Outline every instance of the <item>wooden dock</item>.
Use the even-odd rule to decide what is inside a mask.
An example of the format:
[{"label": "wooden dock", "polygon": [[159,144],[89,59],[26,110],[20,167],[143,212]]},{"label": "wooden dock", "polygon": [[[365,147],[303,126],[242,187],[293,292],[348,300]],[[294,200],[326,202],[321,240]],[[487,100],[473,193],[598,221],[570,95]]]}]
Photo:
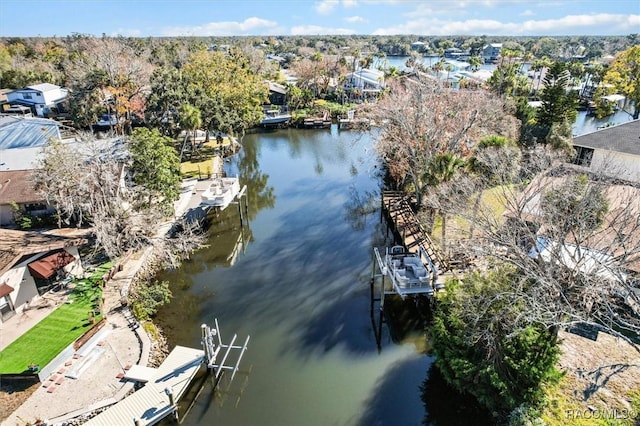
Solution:
[{"label": "wooden dock", "polygon": [[176,411],[177,403],[183,395],[194,376],[203,364],[206,353],[202,350],[176,346],[159,368],[135,366],[125,375],[125,379],[133,380],[146,383],[142,388],[87,422],[86,425],[93,426],[133,425],[139,426],[155,424]]},{"label": "wooden dock", "polygon": [[[422,255],[424,265],[428,268],[428,263],[431,262],[436,266],[439,275],[451,271],[451,266],[439,248],[433,241],[428,234],[413,211],[409,202],[410,196],[398,191],[383,191],[382,198],[382,213],[386,218],[388,226],[393,230],[399,240],[400,244],[404,246],[407,251],[420,251]],[[429,259],[425,258],[425,254]]]}]

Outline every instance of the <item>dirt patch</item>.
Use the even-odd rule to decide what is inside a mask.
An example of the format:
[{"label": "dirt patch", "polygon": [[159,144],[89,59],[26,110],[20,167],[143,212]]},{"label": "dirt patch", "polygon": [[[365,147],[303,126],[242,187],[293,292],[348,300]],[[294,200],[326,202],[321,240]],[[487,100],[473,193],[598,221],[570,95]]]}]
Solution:
[{"label": "dirt patch", "polygon": [[33,394],[40,385],[40,383],[26,383],[28,384],[13,383],[2,381],[0,384],[0,422],[5,420]]},{"label": "dirt patch", "polygon": [[562,354],[559,367],[563,371],[567,371],[564,381],[566,385],[563,393],[575,403],[585,408],[591,407],[611,409],[629,409],[629,394],[640,389],[640,354],[631,344],[604,333],[599,333],[596,341],[567,332],[560,332]]}]

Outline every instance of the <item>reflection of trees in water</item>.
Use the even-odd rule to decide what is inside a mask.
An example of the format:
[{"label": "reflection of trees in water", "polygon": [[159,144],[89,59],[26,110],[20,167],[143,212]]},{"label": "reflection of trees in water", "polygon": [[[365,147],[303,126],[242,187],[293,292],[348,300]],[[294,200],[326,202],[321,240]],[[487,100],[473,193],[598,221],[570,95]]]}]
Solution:
[{"label": "reflection of trees in water", "polygon": [[275,204],[274,188],[268,185],[269,176],[265,174],[260,170],[257,153],[258,149],[255,142],[249,138],[245,138],[246,143],[243,145],[243,149],[239,152],[236,163],[241,185],[247,185],[248,216],[250,220],[254,219],[259,211],[265,208],[273,208]]},{"label": "reflection of trees in water", "polygon": [[[417,425],[416,420],[422,415],[422,410],[417,399],[421,381],[433,361],[432,357],[422,356],[413,358],[408,358],[395,363],[381,375],[370,393],[369,397],[363,404],[363,408],[359,419],[354,419],[353,424],[359,426],[382,425]],[[425,425],[436,424],[440,426],[448,425],[449,423],[425,423]],[[476,424],[467,420],[467,424]]]},{"label": "reflection of trees in water", "polygon": [[422,399],[425,405],[426,414],[423,424],[427,425],[450,426],[466,426],[470,424],[481,426],[490,426],[494,424],[491,414],[485,409],[470,395],[463,395],[458,392],[449,385],[447,383],[435,364],[432,364],[427,376],[421,386]]},{"label": "reflection of trees in water", "polygon": [[345,220],[351,225],[352,229],[357,231],[365,228],[367,218],[372,214],[379,210],[380,206],[380,194],[372,191],[359,191],[353,186],[350,188],[348,200],[345,204]]}]

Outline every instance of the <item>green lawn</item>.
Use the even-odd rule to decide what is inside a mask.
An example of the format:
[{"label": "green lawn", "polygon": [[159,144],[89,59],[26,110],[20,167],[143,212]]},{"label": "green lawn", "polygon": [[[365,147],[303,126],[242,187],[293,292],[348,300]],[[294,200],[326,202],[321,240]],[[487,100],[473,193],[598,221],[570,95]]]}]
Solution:
[{"label": "green lawn", "polygon": [[[102,287],[96,284],[111,267],[112,263],[107,263],[97,268],[89,279],[75,281],[75,287],[69,298],[71,302],[62,305],[11,344],[0,353],[0,374],[12,374],[25,372],[30,364],[34,364],[44,367],[63,350],[89,329],[91,324],[89,320],[90,312],[98,308],[102,295]],[[95,317],[96,322],[101,319],[101,314]]]}]

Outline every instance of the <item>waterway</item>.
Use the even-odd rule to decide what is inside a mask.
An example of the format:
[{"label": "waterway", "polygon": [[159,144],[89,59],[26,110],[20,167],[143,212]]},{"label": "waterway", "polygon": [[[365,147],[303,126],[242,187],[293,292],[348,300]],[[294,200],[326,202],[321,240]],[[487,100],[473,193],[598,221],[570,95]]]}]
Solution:
[{"label": "waterway", "polygon": [[325,130],[288,129],[245,135],[241,152],[225,164],[227,175],[238,175],[248,190],[248,223],[241,227],[236,206],[229,206],[210,226],[208,247],[197,252],[177,270],[162,273],[157,278],[170,281],[174,299],[158,315],[171,346],[177,344],[200,348],[200,325],[219,321],[223,339],[228,341],[237,332],[239,343],[248,335],[252,336],[235,381],[213,393],[206,388],[183,423],[187,425],[211,424],[222,425],[464,425],[472,418],[475,424],[483,424],[482,417],[473,407],[461,411],[465,403],[450,394],[439,375],[429,372],[434,358],[426,353],[424,323],[413,319],[380,322],[378,306],[371,306],[372,247],[386,245],[384,224],[380,222],[379,200],[380,172],[369,136],[333,128]]}]

